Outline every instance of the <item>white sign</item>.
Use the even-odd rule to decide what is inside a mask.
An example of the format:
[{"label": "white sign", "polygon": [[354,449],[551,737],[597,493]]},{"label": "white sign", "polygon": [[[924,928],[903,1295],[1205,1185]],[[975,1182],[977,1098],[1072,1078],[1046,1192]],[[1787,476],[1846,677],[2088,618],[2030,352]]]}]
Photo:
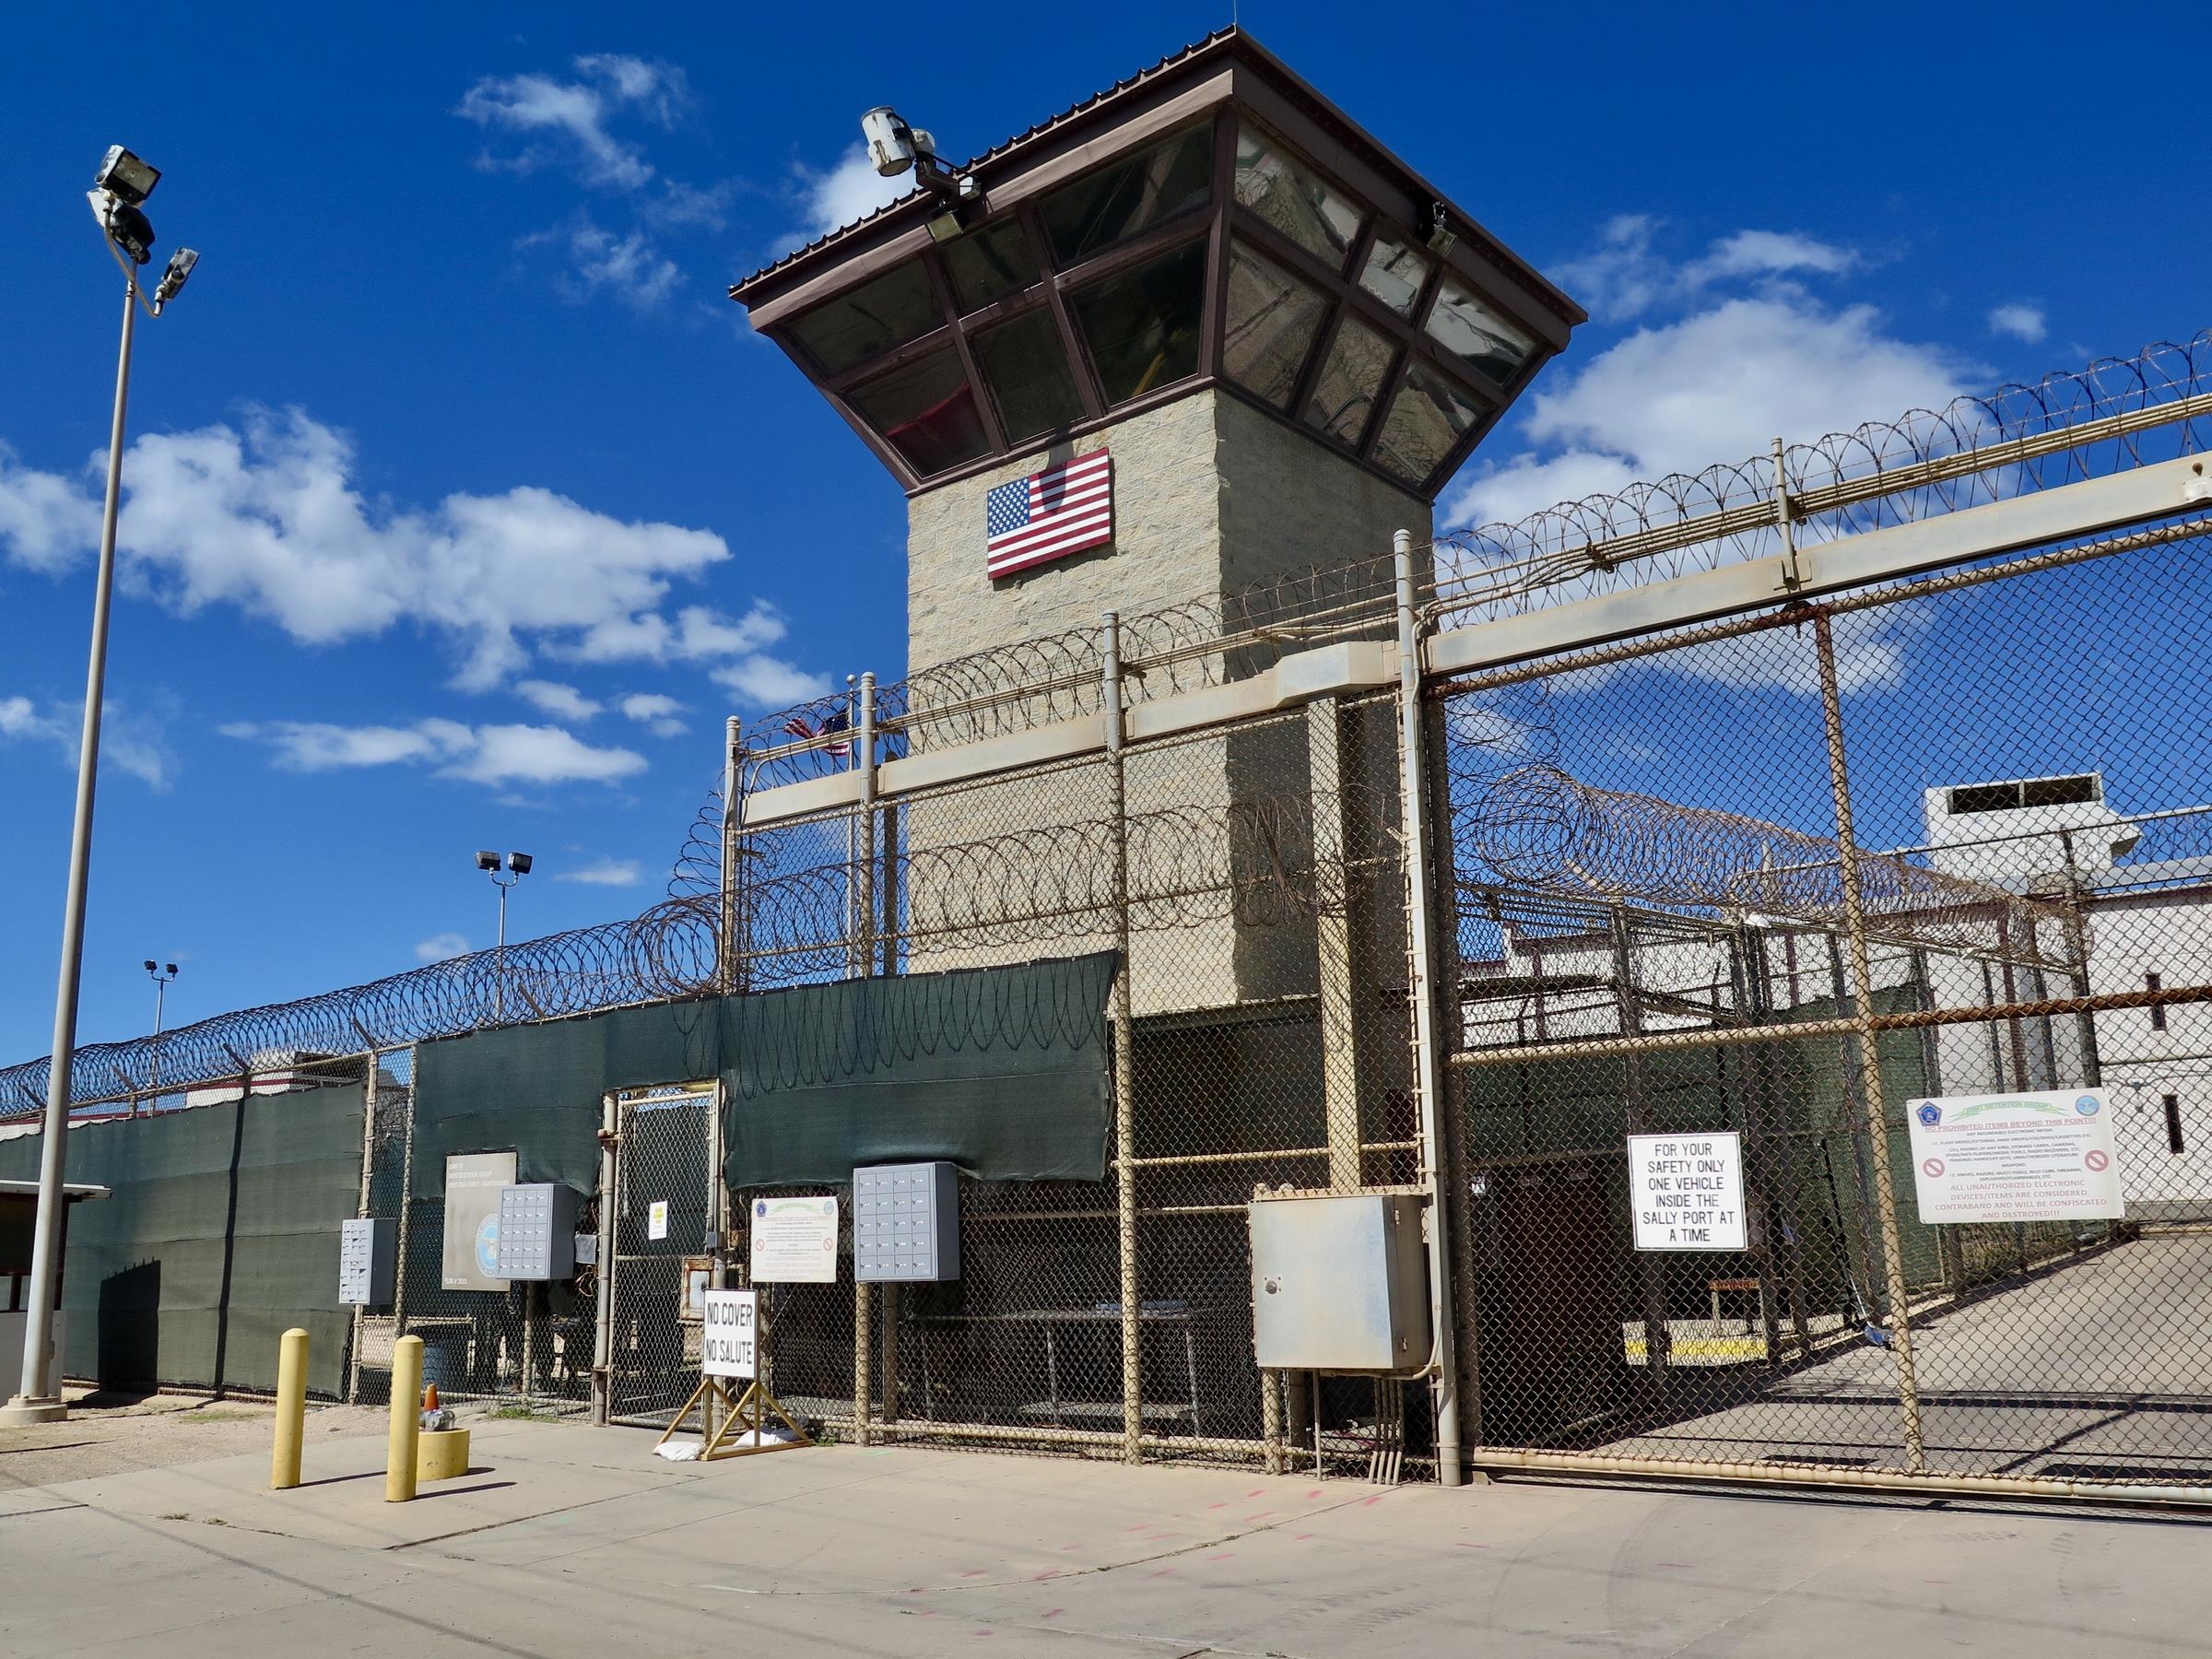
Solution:
[{"label": "white sign", "polygon": [[516,1182],[516,1153],[507,1152],[448,1155],[446,1161],[441,1288],[477,1291],[505,1291],[511,1281],[498,1276],[498,1246],[500,1191]]},{"label": "white sign", "polygon": [[749,1290],[708,1290],[704,1297],[701,1371],[706,1377],[754,1379],[756,1372],[757,1292]]},{"label": "white sign", "polygon": [[2124,1208],[2110,1111],[2101,1090],[2077,1089],[2032,1094],[1916,1099],[1907,1104],[1919,1218],[1924,1223],[2120,1218]]},{"label": "white sign", "polygon": [[648,1239],[655,1241],[664,1240],[667,1237],[669,1221],[669,1202],[665,1201],[653,1201],[648,1207]]},{"label": "white sign", "polygon": [[834,1195],[753,1199],[750,1217],[750,1277],[757,1283],[836,1283],[838,1276],[838,1200]]},{"label": "white sign", "polygon": [[1734,1132],[1704,1132],[1680,1135],[1633,1135],[1627,1137],[1636,1248],[1641,1251],[1675,1250],[1734,1251],[1747,1248],[1739,1135]]}]

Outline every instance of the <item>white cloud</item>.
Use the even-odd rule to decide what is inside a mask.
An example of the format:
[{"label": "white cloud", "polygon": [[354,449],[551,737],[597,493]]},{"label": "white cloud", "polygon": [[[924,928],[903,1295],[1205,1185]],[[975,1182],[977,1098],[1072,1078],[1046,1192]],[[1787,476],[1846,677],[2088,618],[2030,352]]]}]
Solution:
[{"label": "white cloud", "polygon": [[[159,794],[171,788],[179,763],[167,737],[167,721],[159,709],[147,712],[111,698],[103,701],[100,753],[102,771],[111,768],[140,781]],[[25,695],[0,697],[0,740],[42,744],[52,748],[62,765],[74,770],[78,761],[83,713],[83,702],[51,702],[41,709]]]},{"label": "white cloud", "polygon": [[617,706],[625,717],[644,725],[654,735],[665,737],[680,735],[687,729],[685,722],[676,717],[685,712],[685,706],[666,695],[652,693],[632,693],[619,699]]},{"label": "white cloud", "polygon": [[2030,344],[2040,344],[2047,335],[2046,313],[2041,306],[2017,302],[1998,305],[1988,312],[1987,324],[1992,333],[2009,336]]},{"label": "white cloud", "polygon": [[1977,371],[1944,347],[1906,342],[1888,335],[1882,314],[1867,304],[1831,307],[1799,290],[1783,288],[1755,297],[1729,299],[1675,322],[1639,330],[1535,396],[1522,429],[1535,446],[1473,477],[1446,501],[1445,517],[1453,524],[1510,521],[1589,488],[1616,489],[1623,483],[1745,460],[1765,452],[1773,436],[1802,442],[1920,407],[1940,407],[1963,391]]},{"label": "white cloud", "polygon": [[763,654],[750,655],[711,671],[712,679],[752,704],[771,710],[824,696],[831,688],[827,677],[805,673],[783,660]]},{"label": "white cloud", "polygon": [[905,194],[912,188],[911,173],[888,178],[877,173],[862,145],[854,144],[830,171],[818,173],[801,169],[806,222],[803,229],[788,240],[786,247],[796,246],[862,219]]},{"label": "white cloud", "polygon": [[603,706],[586,698],[573,686],[539,679],[525,679],[516,683],[514,689],[517,694],[545,712],[559,718],[586,723],[603,711]]},{"label": "white cloud", "polygon": [[526,253],[542,248],[556,249],[569,263],[552,282],[556,291],[579,305],[606,293],[641,312],[656,309],[675,293],[684,278],[679,265],[661,253],[641,230],[620,237],[581,216],[568,226],[523,238],[517,248]]},{"label": "white cloud", "polygon": [[59,476],[24,468],[9,446],[0,442],[0,546],[6,546],[13,561],[51,574],[69,567],[84,548],[94,546],[100,530],[100,500]]},{"label": "white cloud", "polygon": [[1681,263],[1669,258],[1655,247],[1663,222],[1650,215],[1621,215],[1604,226],[1597,249],[1558,268],[1559,279],[1602,322],[1625,320],[1662,303],[1691,300],[1719,283],[1732,279],[1770,278],[1796,274],[1840,275],[1864,263],[1856,251],[1794,232],[1744,229],[1713,241],[1702,256]]},{"label": "white cloud", "polygon": [[557,872],[554,879],[592,885],[623,888],[635,887],[642,880],[641,867],[636,860],[618,861],[608,857],[603,857],[591,864],[574,870]]},{"label": "white cloud", "polygon": [[[524,669],[535,654],[603,662],[680,657],[707,663],[742,657],[782,638],[785,625],[759,605],[734,620],[698,604],[663,614],[675,583],[698,581],[734,557],[721,535],[662,522],[617,520],[542,488],[522,486],[497,495],[452,494],[432,508],[399,508],[368,499],[354,480],[355,456],[347,437],[296,411],[254,413],[242,425],[141,437],[129,449],[122,547],[124,588],[183,617],[220,604],[271,621],[299,643],[322,645],[376,636],[404,622],[434,630],[457,650],[456,684],[482,690]],[[77,479],[32,471],[0,452],[0,548],[11,561],[51,573],[88,551],[97,524],[98,458]]]},{"label": "white cloud", "polygon": [[483,165],[526,171],[556,160],[572,167],[588,184],[630,191],[643,189],[656,175],[638,145],[616,136],[609,124],[631,112],[664,127],[672,126],[689,104],[689,93],[680,68],[619,54],[588,54],[573,59],[574,80],[535,73],[479,78],[465,95],[455,112],[487,130],[524,137],[524,147],[505,157],[484,156]]},{"label": "white cloud", "polygon": [[614,782],[645,769],[644,758],[624,747],[593,747],[559,727],[514,724],[470,725],[433,717],[402,727],[377,725],[352,727],[309,722],[234,723],[219,728],[224,735],[265,746],[278,769],[308,773],[409,762],[431,764],[434,775],[494,785],[516,782],[545,784],[576,782]]},{"label": "white cloud", "polygon": [[435,935],[418,943],[415,947],[416,957],[426,963],[449,959],[469,953],[469,942],[458,933],[448,932]]}]

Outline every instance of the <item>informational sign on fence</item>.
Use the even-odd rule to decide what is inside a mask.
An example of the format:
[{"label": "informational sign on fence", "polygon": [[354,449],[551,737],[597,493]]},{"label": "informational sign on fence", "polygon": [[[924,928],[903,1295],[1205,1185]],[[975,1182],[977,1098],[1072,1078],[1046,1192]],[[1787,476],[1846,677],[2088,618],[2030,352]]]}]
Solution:
[{"label": "informational sign on fence", "polygon": [[669,1225],[669,1203],[664,1199],[650,1203],[648,1209],[648,1228],[647,1234],[649,1241],[663,1241],[668,1236]]},{"label": "informational sign on fence", "polygon": [[1635,1244],[1639,1251],[1696,1250],[1731,1251],[1747,1248],[1740,1137],[1735,1132],[1704,1132],[1683,1135],[1632,1135],[1627,1137],[1631,1202],[1634,1207]]},{"label": "informational sign on fence", "polygon": [[701,1371],[704,1376],[749,1380],[756,1377],[757,1292],[748,1290],[708,1290],[704,1298]]},{"label": "informational sign on fence", "polygon": [[441,1288],[477,1291],[506,1291],[511,1281],[497,1275],[500,1192],[516,1182],[516,1153],[505,1152],[449,1155],[446,1159]]},{"label": "informational sign on fence", "polygon": [[839,1212],[835,1195],[754,1199],[749,1218],[749,1273],[755,1283],[836,1283],[838,1275]]},{"label": "informational sign on fence", "polygon": [[1914,1099],[1907,1107],[1919,1218],[1924,1223],[2120,1218],[2124,1205],[2110,1110],[2101,1090],[2074,1089],[2010,1095]]}]

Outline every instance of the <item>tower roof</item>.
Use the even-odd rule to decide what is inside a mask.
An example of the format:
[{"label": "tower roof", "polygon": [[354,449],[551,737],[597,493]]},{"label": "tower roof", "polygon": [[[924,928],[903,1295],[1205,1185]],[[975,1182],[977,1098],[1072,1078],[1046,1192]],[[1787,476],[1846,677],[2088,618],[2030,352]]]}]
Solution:
[{"label": "tower roof", "polygon": [[1210,385],[1256,405],[1428,500],[1585,314],[1575,303],[1247,34],[1231,28],[1194,43],[950,171],[967,194],[921,188],[753,273],[730,289],[911,491],[922,490]]}]

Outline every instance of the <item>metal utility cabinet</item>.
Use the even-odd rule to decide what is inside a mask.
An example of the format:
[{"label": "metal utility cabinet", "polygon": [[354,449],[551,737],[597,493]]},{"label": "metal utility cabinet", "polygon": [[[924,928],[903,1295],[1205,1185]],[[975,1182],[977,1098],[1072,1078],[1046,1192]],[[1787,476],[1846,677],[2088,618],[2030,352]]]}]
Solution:
[{"label": "metal utility cabinet", "polygon": [[394,1300],[396,1221],[388,1218],[360,1218],[342,1220],[338,1298],[341,1306],[388,1307]]},{"label": "metal utility cabinet", "polygon": [[512,1281],[541,1281],[565,1277],[574,1270],[574,1241],[578,1197],[573,1189],[558,1182],[510,1185],[500,1190],[497,1251],[498,1277]]},{"label": "metal utility cabinet", "polygon": [[1377,1194],[1271,1198],[1253,1201],[1249,1207],[1256,1357],[1261,1368],[1328,1372],[1412,1372],[1427,1366],[1430,1356],[1429,1298],[1421,1205],[1411,1196]]},{"label": "metal utility cabinet", "polygon": [[853,1172],[854,1276],[856,1282],[926,1282],[957,1280],[960,1276],[957,1167],[947,1160],[924,1163],[856,1168]]}]

